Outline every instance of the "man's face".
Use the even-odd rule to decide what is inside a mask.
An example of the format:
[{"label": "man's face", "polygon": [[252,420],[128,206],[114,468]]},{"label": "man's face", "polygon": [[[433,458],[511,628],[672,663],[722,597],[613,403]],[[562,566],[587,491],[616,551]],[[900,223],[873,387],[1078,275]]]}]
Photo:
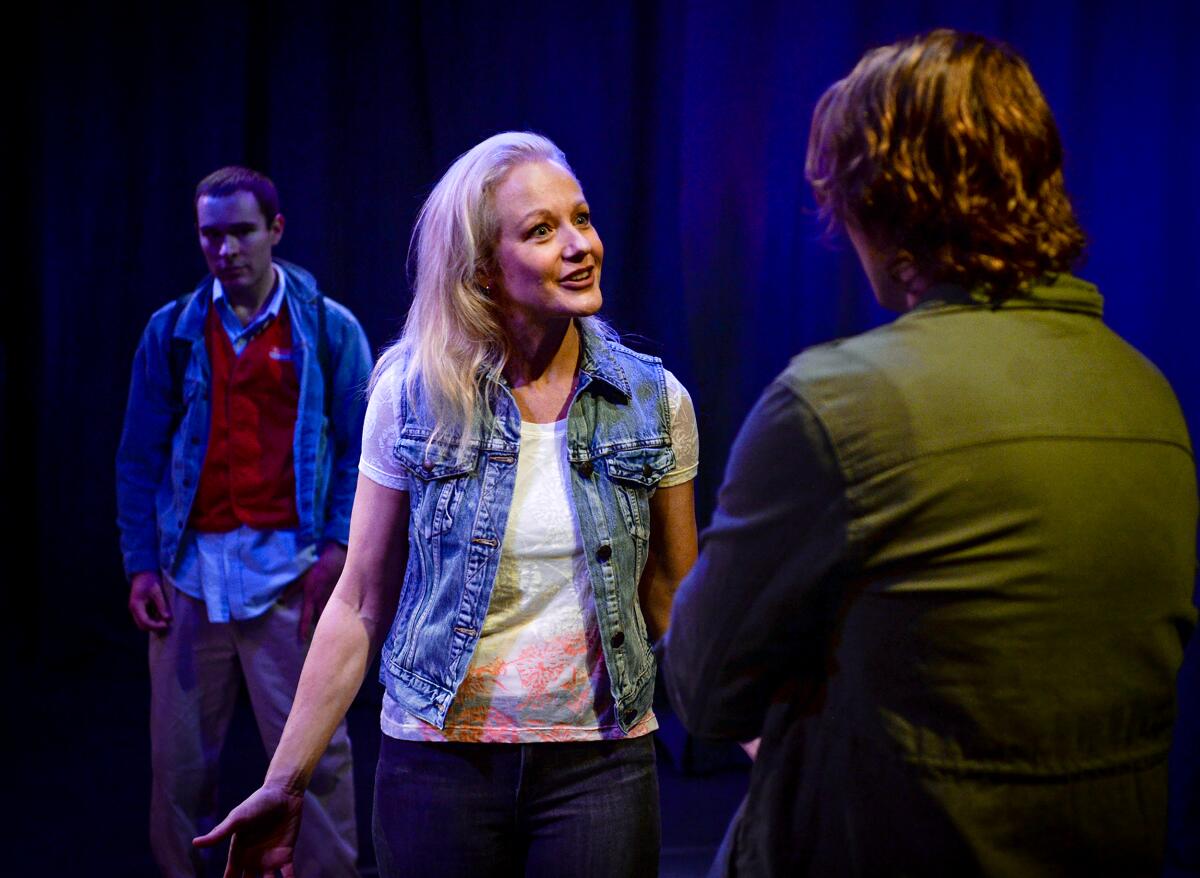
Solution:
[{"label": "man's face", "polygon": [[280,241],[283,230],[283,216],[278,214],[268,222],[251,192],[238,191],[228,196],[202,196],[196,203],[199,242],[209,270],[221,283],[228,294],[262,294],[273,285],[271,260],[272,248]]}]

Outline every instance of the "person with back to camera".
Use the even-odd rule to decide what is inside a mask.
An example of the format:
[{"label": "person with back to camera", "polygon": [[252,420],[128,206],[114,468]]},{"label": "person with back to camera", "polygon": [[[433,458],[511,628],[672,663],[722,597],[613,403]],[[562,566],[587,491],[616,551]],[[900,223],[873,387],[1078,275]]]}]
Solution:
[{"label": "person with back to camera", "polygon": [[381,875],[651,875],[657,873],[659,823],[650,705],[656,669],[649,642],[665,630],[671,596],[697,551],[692,490],[699,446],[688,394],[657,359],[626,350],[597,318],[603,250],[582,191],[562,152],[543,136],[512,131],[486,139],[456,160],[428,197],[414,229],[415,289],[402,336],[377,364],[368,407],[346,567],[318,626],[291,715],[262,787],[197,844],[211,844],[231,832],[230,874],[258,874],[290,863],[303,790],[328,737],[350,703],[380,642],[385,695],[373,817]]},{"label": "person with back to camera", "polygon": [[1197,512],[1194,462],[1183,418],[1168,383],[1142,356],[1103,325],[1097,288],[1066,273],[1085,243],[1063,185],[1061,144],[1050,110],[1026,65],[1010,48],[982,37],[940,30],[871,51],[821,98],[814,113],[806,169],[823,215],[846,231],[880,302],[903,315],[888,326],[801,353],[763,393],[734,444],[718,506],[695,567],[677,593],[663,662],[668,694],[693,734],[759,741],[749,792],[713,869],[724,875],[1151,875],[1162,866],[1174,677],[1196,615],[1191,605]]}]

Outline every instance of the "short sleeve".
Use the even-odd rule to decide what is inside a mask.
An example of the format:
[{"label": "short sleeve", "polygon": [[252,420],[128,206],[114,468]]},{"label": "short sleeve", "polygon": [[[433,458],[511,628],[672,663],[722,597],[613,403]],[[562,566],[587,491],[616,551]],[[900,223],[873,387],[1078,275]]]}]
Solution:
[{"label": "short sleeve", "polygon": [[686,389],[670,371],[664,370],[667,390],[670,419],[670,433],[676,458],[676,467],[659,481],[659,487],[668,487],[684,483],[695,478],[698,469],[699,455],[699,441],[696,417],[691,398]]},{"label": "short sleeve", "polygon": [[395,457],[394,450],[399,436],[401,387],[399,369],[394,365],[380,376],[370,394],[364,420],[362,447],[359,468],[360,473],[380,485],[402,491],[409,490],[409,476]]}]

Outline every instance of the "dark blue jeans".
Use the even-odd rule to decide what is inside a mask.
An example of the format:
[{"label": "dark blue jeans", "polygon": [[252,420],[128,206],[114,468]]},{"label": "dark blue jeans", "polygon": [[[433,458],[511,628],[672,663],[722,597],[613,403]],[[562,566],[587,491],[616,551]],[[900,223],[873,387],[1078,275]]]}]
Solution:
[{"label": "dark blue jeans", "polygon": [[400,742],[385,735],[382,739],[375,788],[373,830],[380,875],[386,878],[405,876],[578,876],[582,878],[623,878],[657,875],[661,832],[653,740],[651,735],[616,741],[518,744]]}]

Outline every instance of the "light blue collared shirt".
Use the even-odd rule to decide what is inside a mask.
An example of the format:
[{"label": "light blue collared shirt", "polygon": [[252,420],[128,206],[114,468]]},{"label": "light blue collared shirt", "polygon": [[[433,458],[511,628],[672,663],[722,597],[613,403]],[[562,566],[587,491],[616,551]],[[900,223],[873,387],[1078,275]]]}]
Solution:
[{"label": "light blue collared shirt", "polygon": [[[275,602],[286,587],[306,571],[317,559],[317,546],[299,546],[296,530],[257,530],[244,525],[224,533],[198,533],[189,528],[183,532],[175,568],[167,573],[167,580],[182,593],[205,602],[209,621],[216,622],[250,619],[265,613]],[[283,303],[286,275],[275,265],[276,287],[267,303],[245,327],[229,305],[219,280],[213,282],[212,303],[231,342],[235,355],[240,356],[248,343],[278,315]]]}]

